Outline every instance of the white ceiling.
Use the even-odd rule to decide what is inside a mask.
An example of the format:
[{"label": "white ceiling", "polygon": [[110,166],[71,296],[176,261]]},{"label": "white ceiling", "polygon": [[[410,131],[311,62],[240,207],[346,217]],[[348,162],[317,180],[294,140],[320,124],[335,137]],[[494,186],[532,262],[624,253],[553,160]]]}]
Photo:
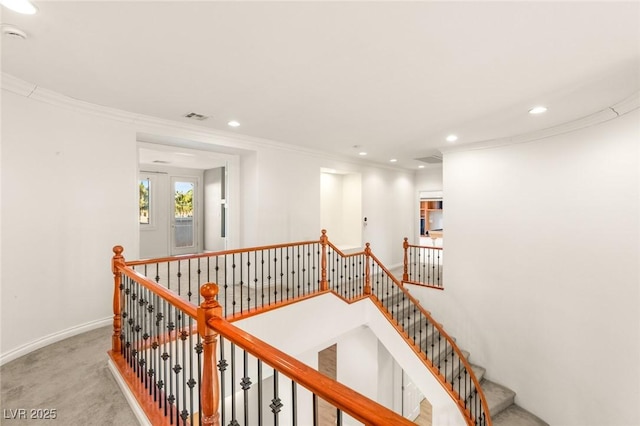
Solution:
[{"label": "white ceiling", "polygon": [[[34,84],[85,101],[134,112],[356,157],[359,150],[368,151],[367,159],[386,164],[391,157],[397,158],[399,167],[415,168],[420,158],[448,145],[443,138],[451,132],[459,135],[458,145],[520,134],[574,120],[617,103],[640,88],[640,2],[325,2],[89,1],[85,2],[39,1],[37,15],[25,16],[2,9],[2,23],[14,24],[29,34],[28,40],[2,39],[2,71]],[[545,104],[550,110],[542,116],[529,116],[528,109],[537,104]],[[181,117],[191,111],[212,117],[196,123]],[[233,118],[242,124],[234,130],[225,124]]]}]

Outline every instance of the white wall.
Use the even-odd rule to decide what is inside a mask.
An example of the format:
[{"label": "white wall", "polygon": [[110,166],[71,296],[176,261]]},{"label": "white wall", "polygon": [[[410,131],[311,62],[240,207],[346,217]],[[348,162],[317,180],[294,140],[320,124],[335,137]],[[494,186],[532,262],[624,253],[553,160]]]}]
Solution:
[{"label": "white wall", "polygon": [[443,191],[443,168],[440,164],[439,166],[430,166],[424,169],[418,170],[415,177],[416,189],[418,191]]},{"label": "white wall", "polygon": [[322,229],[326,229],[330,235],[331,242],[342,250],[362,247],[362,200],[361,177],[360,173],[341,174],[322,172],[321,177],[321,213],[320,217]]},{"label": "white wall", "polygon": [[327,229],[333,237],[334,244],[341,244],[339,239],[343,234],[344,223],[342,219],[343,184],[343,175],[322,172],[321,175],[321,199],[320,206],[321,210],[320,221],[320,225],[322,229]]},{"label": "white wall", "polygon": [[[432,404],[434,425],[464,425],[465,421],[456,404],[394,328],[369,299],[348,305],[333,294],[327,294],[236,322],[237,326],[283,351],[308,363],[312,367],[317,369],[317,352],[337,342],[338,347],[338,380],[344,382],[372,399],[387,403],[394,397],[378,388],[390,385],[388,376],[375,374],[380,363],[390,364],[387,355],[379,356],[387,351],[400,366],[412,379],[418,388]],[[294,322],[289,320],[296,317]]]},{"label": "white wall", "polygon": [[[118,244],[137,254],[137,158],[134,128],[129,124],[34,100],[2,90],[2,260],[1,343],[2,363],[49,342],[57,336],[77,332],[80,328],[106,324],[100,321],[112,317],[113,277],[110,268],[111,248]],[[105,342],[105,351],[111,343]]]},{"label": "white wall", "polygon": [[218,251],[226,249],[223,236],[222,238],[222,215],[221,204],[223,189],[223,174],[226,173],[224,167],[220,167],[204,171],[204,218],[203,222],[204,228],[204,250],[209,251]]},{"label": "white wall", "polygon": [[409,237],[419,232],[415,199],[416,195],[413,173],[381,169],[366,168],[363,173],[363,210],[362,215],[367,217],[367,224],[363,229],[363,240],[370,243],[374,254],[388,267],[400,265],[403,259],[403,251],[402,246],[404,237]]},{"label": "white wall", "polygon": [[414,290],[433,313],[471,354],[472,360],[486,367],[489,379],[508,386],[517,392],[516,402],[553,425],[575,426],[592,425],[628,426],[640,424],[640,402],[639,217],[639,168],[640,114],[636,111],[615,120],[597,126],[535,142],[473,151],[446,153],[444,159],[444,185],[447,219],[445,292]]},{"label": "white wall", "polygon": [[[257,175],[254,188],[249,190],[256,195],[247,201],[254,203],[257,213],[248,219],[255,230],[253,234],[245,235],[246,246],[270,244],[293,241],[319,240],[321,227],[320,216],[321,187],[320,182],[320,168],[331,168],[352,173],[360,173],[362,177],[362,216],[367,216],[368,221],[362,230],[362,241],[371,243],[373,252],[386,263],[397,264],[402,262],[402,239],[416,232],[413,204],[415,193],[412,172],[358,165],[292,151],[262,148],[257,154]],[[327,233],[331,240],[331,229]]]},{"label": "white wall", "polygon": [[[399,264],[402,260],[402,238],[414,232],[412,201],[414,197],[413,173],[364,165],[292,149],[277,144],[257,143],[250,138],[229,137],[197,128],[113,110],[77,101],[25,83],[15,93],[3,88],[2,113],[3,128],[2,191],[2,292],[3,320],[20,321],[29,315],[32,304],[51,300],[50,308],[42,310],[47,326],[2,327],[2,354],[39,341],[50,335],[105,320],[111,313],[111,289],[96,291],[96,287],[111,279],[109,264],[112,245],[123,244],[127,260],[139,258],[137,169],[137,134],[153,135],[161,139],[212,145],[239,157],[231,167],[229,204],[241,214],[229,218],[229,248],[244,247],[294,241],[318,240],[320,236],[320,168],[327,167],[362,175],[362,214],[370,219],[363,229],[363,241],[371,243],[374,253],[386,264]],[[47,254],[35,265],[25,257],[32,249]],[[76,307],[87,300],[87,309]]]}]

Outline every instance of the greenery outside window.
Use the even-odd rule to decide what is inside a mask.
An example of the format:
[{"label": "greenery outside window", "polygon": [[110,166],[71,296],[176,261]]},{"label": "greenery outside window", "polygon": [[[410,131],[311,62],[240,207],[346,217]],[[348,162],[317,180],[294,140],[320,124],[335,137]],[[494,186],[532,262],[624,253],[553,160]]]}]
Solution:
[{"label": "greenery outside window", "polygon": [[151,223],[150,210],[150,189],[151,183],[149,178],[145,178],[143,179],[139,179],[139,223],[142,224],[148,225]]}]

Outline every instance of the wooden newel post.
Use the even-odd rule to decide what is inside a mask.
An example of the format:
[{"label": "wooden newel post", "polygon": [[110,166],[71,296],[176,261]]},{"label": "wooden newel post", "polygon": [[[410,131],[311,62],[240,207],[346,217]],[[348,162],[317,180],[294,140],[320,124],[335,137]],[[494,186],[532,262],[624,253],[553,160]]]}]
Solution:
[{"label": "wooden newel post", "polygon": [[218,286],[213,283],[206,283],[201,288],[200,292],[204,299],[198,309],[197,316],[197,322],[199,334],[203,340],[203,364],[202,381],[200,389],[201,397],[201,417],[202,425],[211,426],[219,426],[219,409],[220,393],[218,375],[215,366],[215,359],[217,340],[217,334],[206,324],[210,318],[222,316],[222,307],[215,298],[219,291]]},{"label": "wooden newel post", "polygon": [[326,235],[326,229],[322,229],[322,234],[320,238],[321,250],[322,254],[321,255],[321,275],[320,290],[324,291],[328,289],[327,274],[327,246],[328,238]]},{"label": "wooden newel post", "polygon": [[407,237],[404,238],[403,247],[404,251],[403,268],[403,276],[402,280],[404,281],[408,281],[409,280],[408,271],[408,250],[409,246],[408,239]]},{"label": "wooden newel post", "polygon": [[369,295],[371,294],[371,288],[370,267],[371,251],[370,247],[370,243],[366,243],[365,250],[364,249],[365,257],[365,283],[364,294]]},{"label": "wooden newel post", "polygon": [[112,270],[114,277],[113,314],[114,312],[113,321],[112,350],[115,353],[121,353],[121,332],[122,328],[121,305],[121,293],[122,277],[119,268],[120,266],[124,266],[125,260],[122,254],[124,250],[123,246],[118,245],[113,247],[114,256],[112,258]]}]

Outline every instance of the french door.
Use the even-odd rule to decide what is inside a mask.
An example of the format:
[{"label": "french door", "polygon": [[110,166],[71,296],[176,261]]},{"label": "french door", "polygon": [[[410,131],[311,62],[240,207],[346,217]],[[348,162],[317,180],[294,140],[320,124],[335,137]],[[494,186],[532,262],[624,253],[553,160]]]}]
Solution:
[{"label": "french door", "polygon": [[170,247],[171,255],[175,255],[193,253],[197,251],[198,243],[197,239],[198,233],[198,204],[200,201],[198,198],[198,182],[196,178],[182,177],[171,177],[171,194],[172,212],[170,222]]}]

